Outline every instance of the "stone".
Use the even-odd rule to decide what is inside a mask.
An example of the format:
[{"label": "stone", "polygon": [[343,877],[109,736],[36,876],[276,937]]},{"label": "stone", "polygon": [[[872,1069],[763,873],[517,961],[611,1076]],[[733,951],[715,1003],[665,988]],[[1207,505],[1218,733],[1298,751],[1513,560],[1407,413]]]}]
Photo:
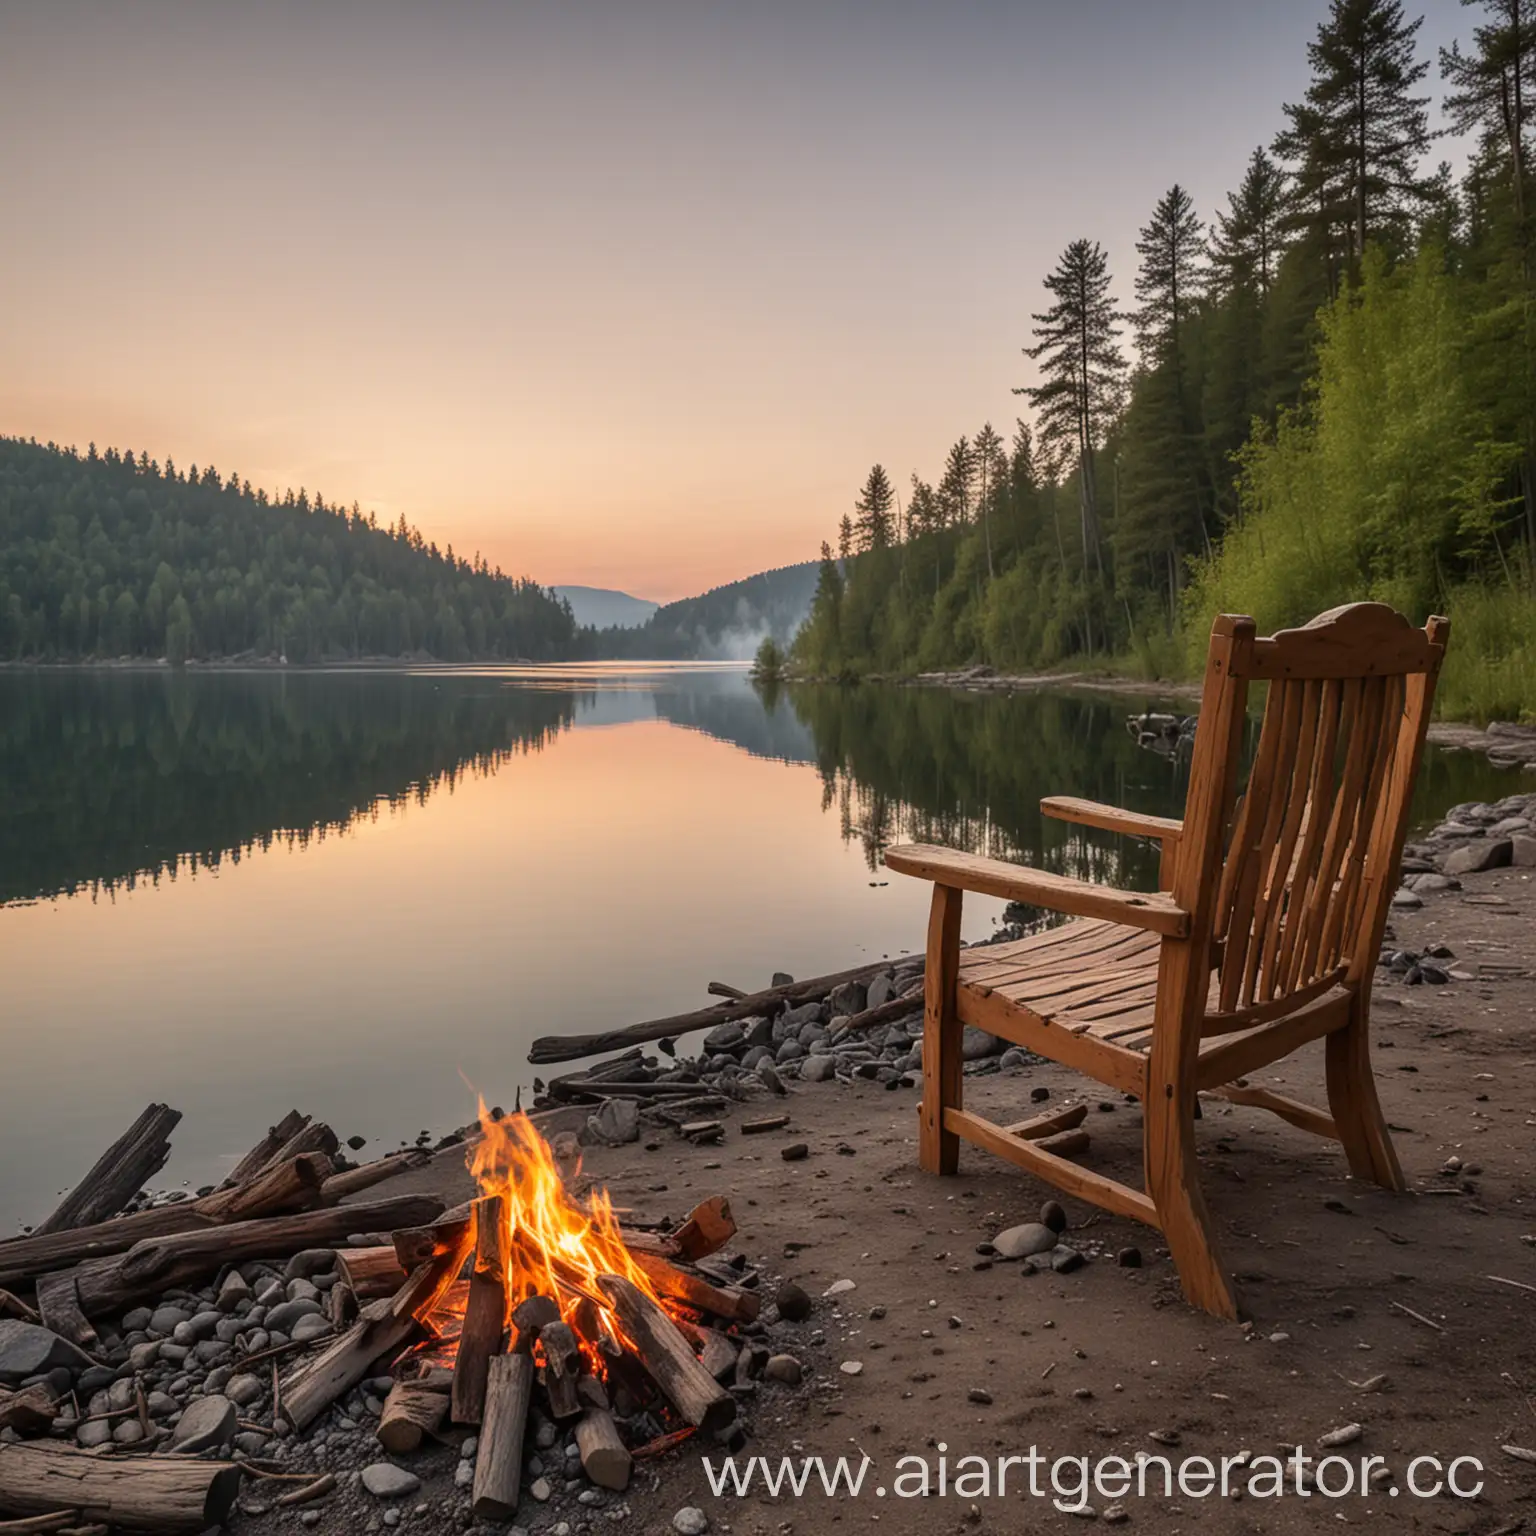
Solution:
[{"label": "stone", "polygon": [[109,1443],[112,1439],[113,1425],[109,1422],[102,1419],[80,1425],[76,1432],[76,1443],[83,1448],[92,1449]]},{"label": "stone", "polygon": [[324,1315],[312,1315],[301,1318],[294,1326],[290,1335],[293,1342],[298,1343],[305,1342],[322,1337],[330,1333],[332,1325]]},{"label": "stone", "polygon": [[1391,899],[1392,908],[1400,910],[1413,910],[1421,908],[1424,904],[1421,896],[1415,891],[1402,886],[1396,891]]},{"label": "stone", "polygon": [[211,1366],[227,1358],[231,1352],[232,1346],[216,1339],[202,1341],[193,1347],[192,1354],[195,1359],[204,1366]]},{"label": "stone", "polygon": [[813,1304],[810,1296],[803,1288],[792,1282],[787,1282],[780,1286],[775,1296],[775,1304],[781,1318],[791,1322],[801,1322],[809,1317],[813,1309]]},{"label": "stone", "polygon": [[786,1039],[777,1049],[775,1056],[776,1064],[782,1064],[800,1059],[807,1053],[804,1048],[797,1039]]},{"label": "stone", "polygon": [[1117,1263],[1120,1267],[1138,1269],[1142,1267],[1143,1257],[1138,1247],[1128,1246],[1119,1250],[1117,1254]]},{"label": "stone", "polygon": [[743,1021],[727,1021],[715,1027],[705,1035],[702,1048],[708,1053],[733,1052],[742,1046],[745,1042],[747,1032]]},{"label": "stone", "polygon": [[137,1443],[144,1439],[144,1431],[137,1419],[125,1419],[116,1424],[113,1430],[112,1437],[113,1442],[119,1445],[128,1445]]},{"label": "stone", "polygon": [[248,1406],[258,1402],[266,1395],[266,1386],[261,1378],[253,1374],[245,1373],[231,1377],[225,1386],[224,1393],[230,1400],[241,1406]]},{"label": "stone", "polygon": [[760,1081],[776,1096],[786,1096],[789,1091],[782,1078],[773,1065],[771,1059],[759,1061],[756,1067],[756,1073]]},{"label": "stone", "polygon": [[[1003,1052],[998,1063],[1004,1069],[1015,1069],[1029,1065],[1034,1058],[1027,1050],[1017,1046],[1009,1046]],[[916,1053],[920,1063],[920,1049],[916,1049]],[[916,1048],[920,1048],[921,1042],[914,1042]]]},{"label": "stone", "polygon": [[133,1308],[124,1314],[122,1321],[122,1328],[125,1333],[146,1331],[151,1325],[154,1311],[146,1307]]},{"label": "stone", "polygon": [[531,1497],[540,1503],[547,1502],[552,1495],[553,1491],[552,1485],[546,1478],[541,1476],[535,1479],[530,1485],[528,1491]]},{"label": "stone", "polygon": [[1047,1252],[1057,1246],[1057,1232],[1041,1222],[1029,1222],[1007,1229],[997,1234],[991,1241],[997,1256],[1006,1259],[1020,1259]]},{"label": "stone", "polygon": [[321,1307],[317,1301],[306,1299],[281,1302],[270,1310],[263,1321],[267,1332],[280,1331],[291,1335],[295,1325],[303,1318],[323,1315]]},{"label": "stone", "polygon": [[811,1055],[800,1067],[800,1079],[805,1082],[817,1083],[835,1079],[836,1075],[837,1058],[829,1053]]},{"label": "stone", "polygon": [[831,1015],[851,1017],[865,1010],[867,994],[864,983],[857,981],[847,981],[834,988],[828,1000]]},{"label": "stone", "polygon": [[417,1491],[421,1486],[420,1478],[411,1472],[387,1462],[376,1462],[364,1468],[361,1475],[362,1484],[369,1493],[380,1498],[398,1498],[407,1496]]},{"label": "stone", "polygon": [[1055,1273],[1064,1274],[1071,1273],[1082,1267],[1086,1262],[1081,1252],[1067,1245],[1059,1245],[1051,1252],[1050,1261],[1051,1268]]},{"label": "stone", "polygon": [[[298,1279],[311,1280],[314,1276],[334,1270],[336,1262],[336,1251],[331,1248],[313,1248],[302,1250],[290,1258],[285,1267],[283,1277],[285,1284]],[[294,1299],[293,1292],[289,1290],[289,1299]]]},{"label": "stone", "polygon": [[605,1145],[618,1146],[638,1141],[640,1133],[639,1107],[637,1102],[629,1099],[609,1098],[602,1103],[596,1113],[588,1117],[587,1128],[594,1138]]},{"label": "stone", "polygon": [[190,1453],[220,1447],[230,1443],[237,1429],[238,1411],[235,1404],[222,1395],[214,1394],[195,1399],[185,1411],[172,1432],[170,1442],[172,1449]]},{"label": "stone", "polygon": [[1412,877],[1407,883],[1411,890],[1421,895],[1432,894],[1461,889],[1461,882],[1455,878],[1433,871],[1429,871]]},{"label": "stone", "polygon": [[896,987],[893,972],[880,972],[868,985],[865,1001],[865,1007],[870,1009],[882,1006],[896,996]]},{"label": "stone", "polygon": [[1442,872],[1447,875],[1456,876],[1510,866],[1513,855],[1513,840],[1509,837],[1470,843],[1453,849],[1446,857],[1442,865]]},{"label": "stone", "polygon": [[[111,1387],[117,1378],[117,1372],[111,1366],[95,1365],[81,1373],[75,1386],[82,1401],[87,1400],[98,1392]],[[155,1343],[152,1347],[158,1351],[159,1345]]]},{"label": "stone", "polygon": [[97,1363],[75,1345],[44,1327],[16,1319],[0,1319],[0,1385],[16,1386],[28,1377],[46,1373],[61,1366],[73,1373],[82,1371]]},{"label": "stone", "polygon": [[676,1511],[672,1520],[672,1528],[680,1536],[704,1536],[711,1526],[707,1516],[701,1509],[691,1506],[686,1506]]},{"label": "stone", "polygon": [[962,1060],[973,1061],[987,1058],[999,1053],[1002,1044],[996,1036],[971,1025],[966,1025],[963,1030],[961,1046]]},{"label": "stone", "polygon": [[800,1361],[794,1356],[786,1354],[777,1354],[770,1357],[763,1369],[763,1379],[793,1386],[799,1385],[803,1378],[803,1368]]},{"label": "stone", "polygon": [[1067,1213],[1057,1200],[1051,1199],[1043,1203],[1040,1214],[1040,1222],[1053,1232],[1059,1234],[1065,1231],[1068,1225]]},{"label": "stone", "polygon": [[1518,867],[1529,867],[1536,866],[1536,836],[1516,834],[1510,838],[1512,852],[1511,863]]},{"label": "stone", "polygon": [[862,1362],[855,1360],[846,1360],[841,1363],[839,1369],[842,1374],[850,1376],[856,1376],[862,1373],[863,1367]]},{"label": "stone", "polygon": [[807,1023],[822,1021],[822,1006],[818,1003],[808,1003],[786,1010],[775,1022],[775,1027],[782,1032],[777,1037],[781,1039],[787,1034],[796,1032]]},{"label": "stone", "polygon": [[982,1405],[991,1405],[994,1400],[989,1390],[983,1388],[973,1387],[968,1390],[967,1400],[972,1403]]},{"label": "stone", "polygon": [[239,1304],[250,1299],[251,1295],[250,1286],[238,1269],[232,1269],[226,1276],[218,1291],[216,1305],[222,1313],[233,1313]]},{"label": "stone", "polygon": [[856,1282],[850,1279],[844,1278],[835,1281],[824,1291],[823,1296],[829,1298],[852,1292],[856,1289]]},{"label": "stone", "polygon": [[148,1332],[166,1337],[170,1336],[178,1324],[190,1320],[190,1314],[179,1307],[165,1305],[155,1309],[151,1316],[148,1326]]}]

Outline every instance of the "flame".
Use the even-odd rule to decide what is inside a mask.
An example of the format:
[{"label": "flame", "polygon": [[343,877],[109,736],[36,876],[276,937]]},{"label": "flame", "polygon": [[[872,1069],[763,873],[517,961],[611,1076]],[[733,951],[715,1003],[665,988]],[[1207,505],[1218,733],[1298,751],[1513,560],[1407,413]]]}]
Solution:
[{"label": "flame", "polygon": [[504,1196],[511,1230],[511,1262],[508,1287],[509,1309],[535,1294],[553,1298],[585,1348],[597,1345],[590,1331],[594,1322],[617,1342],[623,1335],[596,1282],[605,1273],[624,1277],[661,1305],[666,1305],[628,1251],[606,1190],[595,1187],[583,1205],[569,1194],[549,1145],[524,1113],[518,1112],[496,1121],[480,1101],[479,1115],[482,1137],[471,1146],[468,1166],[483,1194]]}]

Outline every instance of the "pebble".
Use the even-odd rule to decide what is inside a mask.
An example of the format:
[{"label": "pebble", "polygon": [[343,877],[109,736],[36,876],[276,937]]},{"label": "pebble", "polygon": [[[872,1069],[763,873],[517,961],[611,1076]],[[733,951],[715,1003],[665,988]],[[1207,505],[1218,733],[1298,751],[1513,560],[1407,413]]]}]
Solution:
[{"label": "pebble", "polygon": [[1042,1206],[1040,1213],[1040,1223],[1047,1227],[1053,1232],[1059,1234],[1067,1229],[1068,1219],[1064,1208],[1056,1200],[1047,1200]]},{"label": "pebble", "polygon": [[968,1390],[967,1397],[969,1402],[982,1405],[991,1405],[994,1400],[991,1392],[983,1388],[974,1387]]},{"label": "pebble", "polygon": [[770,1357],[763,1369],[763,1379],[793,1386],[799,1385],[803,1378],[803,1367],[797,1358],[788,1354],[777,1354]]},{"label": "pebble", "polygon": [[224,1393],[230,1400],[238,1405],[247,1406],[258,1402],[265,1396],[266,1386],[260,1377],[248,1373],[232,1376],[225,1386]]},{"label": "pebble", "polygon": [[826,1297],[833,1297],[851,1292],[856,1289],[856,1282],[850,1279],[844,1278],[833,1282],[822,1295]]},{"label": "pebble", "polygon": [[1143,1263],[1143,1257],[1139,1248],[1131,1246],[1120,1249],[1117,1255],[1117,1262],[1120,1267],[1127,1268],[1141,1268]]},{"label": "pebble", "polygon": [[1321,1436],[1318,1442],[1320,1446],[1331,1449],[1341,1447],[1352,1443],[1360,1438],[1364,1428],[1358,1423],[1350,1423],[1334,1429]]},{"label": "pebble", "polygon": [[421,1486],[420,1478],[413,1473],[387,1462],[376,1462],[362,1469],[361,1480],[364,1487],[371,1495],[382,1498],[395,1498],[407,1496],[417,1491]]},{"label": "pebble", "polygon": [[679,1536],[701,1536],[709,1530],[710,1524],[708,1517],[700,1508],[686,1505],[675,1513],[672,1520],[672,1527]]},{"label": "pebble", "polygon": [[992,1238],[992,1246],[998,1256],[1005,1259],[1019,1259],[1046,1252],[1057,1246],[1057,1232],[1047,1225],[1040,1222],[1029,1222],[1004,1230]]},{"label": "pebble", "polygon": [[855,1360],[849,1360],[841,1363],[840,1368],[841,1373],[850,1376],[855,1376],[861,1374],[863,1367],[862,1362]]},{"label": "pebble", "polygon": [[553,1489],[549,1481],[544,1476],[535,1479],[529,1487],[528,1491],[531,1497],[540,1503],[547,1502],[552,1495]]},{"label": "pebble", "polygon": [[235,1404],[222,1395],[214,1394],[197,1399],[186,1410],[172,1432],[170,1444],[173,1449],[188,1452],[202,1451],[229,1444],[237,1428],[238,1411]]},{"label": "pebble", "polygon": [[775,1297],[775,1304],[781,1318],[790,1322],[801,1322],[809,1317],[813,1309],[813,1303],[807,1292],[792,1282],[787,1282],[779,1287]]}]

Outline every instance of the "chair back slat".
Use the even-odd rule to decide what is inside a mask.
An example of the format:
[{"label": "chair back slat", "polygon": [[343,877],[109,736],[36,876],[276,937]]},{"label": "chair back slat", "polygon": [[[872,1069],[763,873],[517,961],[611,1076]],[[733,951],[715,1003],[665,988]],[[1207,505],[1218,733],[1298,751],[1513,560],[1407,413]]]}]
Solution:
[{"label": "chair back slat", "polygon": [[[1321,985],[1357,970],[1362,952],[1378,941],[1400,848],[1434,680],[1444,648],[1444,620],[1420,631],[1382,604],[1359,604],[1325,614],[1306,628],[1252,641],[1246,675],[1230,683],[1243,691],[1251,680],[1268,689],[1254,762],[1225,839],[1210,937],[1219,941],[1214,1010],[1224,1016],[1261,1008],[1268,1012],[1292,994],[1315,995]],[[1236,775],[1235,762],[1202,770]]]}]

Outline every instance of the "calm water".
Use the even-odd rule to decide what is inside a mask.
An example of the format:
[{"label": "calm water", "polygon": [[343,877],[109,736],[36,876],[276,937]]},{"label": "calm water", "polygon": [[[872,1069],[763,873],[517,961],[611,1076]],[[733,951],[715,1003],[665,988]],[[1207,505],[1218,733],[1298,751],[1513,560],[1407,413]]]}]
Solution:
[{"label": "calm water", "polygon": [[[1184,791],[1179,765],[1136,748],[1123,726],[1130,704],[1102,696],[1034,695],[1005,700],[897,688],[801,689],[761,699],[738,668],[586,668],[508,672],[179,676],[58,672],[0,676],[0,1231],[40,1217],[148,1101],[165,1100],[185,1111],[166,1180],[211,1182],[291,1106],[370,1138],[373,1153],[470,1118],[474,1086],[503,1104],[532,1079],[525,1048],[535,1035],[610,1027],[703,1005],[711,978],[752,989],[780,968],[805,976],[922,947],[927,891],[879,867],[884,844],[918,837],[1144,887],[1155,875],[1152,852],[1040,818],[1042,793],[1071,793],[1177,815]],[[1470,756],[1433,756],[1421,784],[1420,814],[1513,790],[1511,777]],[[968,897],[966,936],[985,936],[1002,903]]]}]

